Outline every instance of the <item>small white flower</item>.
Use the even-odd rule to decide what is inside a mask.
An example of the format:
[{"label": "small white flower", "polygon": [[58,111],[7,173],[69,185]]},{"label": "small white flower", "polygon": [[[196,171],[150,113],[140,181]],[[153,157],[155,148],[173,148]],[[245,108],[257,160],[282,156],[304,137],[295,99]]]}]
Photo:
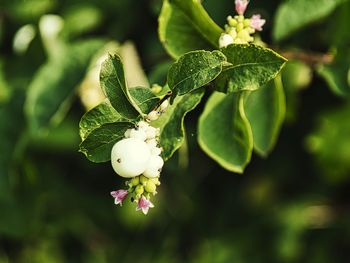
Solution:
[{"label": "small white flower", "polygon": [[231,35],[224,33],[222,33],[219,40],[219,46],[220,48],[225,47],[230,44],[234,43],[234,40]]}]

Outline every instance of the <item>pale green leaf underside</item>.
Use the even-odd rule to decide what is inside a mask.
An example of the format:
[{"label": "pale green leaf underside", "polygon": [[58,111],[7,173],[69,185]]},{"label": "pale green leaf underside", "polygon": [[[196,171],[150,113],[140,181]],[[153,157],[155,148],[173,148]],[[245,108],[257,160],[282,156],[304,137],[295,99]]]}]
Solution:
[{"label": "pale green leaf underside", "polygon": [[280,41],[284,39],[289,36],[296,31],[309,24],[325,17],[332,13],[333,11],[343,0],[286,0],[278,7],[275,18],[274,23],[273,33],[273,37],[276,41]]},{"label": "pale green leaf underside", "polygon": [[251,127],[254,141],[254,148],[259,155],[265,156],[272,150],[277,140],[285,115],[286,108],[284,92],[280,76],[271,81],[259,90],[251,92],[245,97],[244,106],[244,110]]},{"label": "pale green leaf underside", "polygon": [[245,90],[255,90],[268,83],[271,79],[275,78],[284,65],[286,60],[272,50],[251,44],[249,45],[241,45],[233,44],[221,49],[222,53],[227,57],[227,61],[233,65],[224,66],[220,75],[215,81],[215,89],[221,92],[230,93]]},{"label": "pale green leaf underside", "polygon": [[160,138],[160,144],[163,149],[162,153],[162,157],[166,160],[170,158],[175,151],[181,146],[184,140],[184,124],[183,124],[185,116],[188,112],[194,109],[199,103],[204,93],[204,89],[198,89],[194,91],[185,95],[176,97],[173,104],[168,106],[164,114],[160,116],[158,120],[151,123],[151,125],[155,127],[159,127],[161,131]]},{"label": "pale green leaf underside", "polygon": [[80,136],[82,140],[86,139],[86,138],[90,132],[99,127],[103,124],[107,123],[111,123],[123,120],[125,120],[110,104],[109,102],[102,102],[102,103],[98,105],[89,111],[84,114],[80,121],[79,126],[79,130]]},{"label": "pale green leaf underside", "polygon": [[234,93],[225,95],[221,93],[216,92],[211,95],[199,120],[198,133],[198,141],[202,149],[212,158],[227,170],[238,173],[243,173],[245,167],[250,160],[253,147],[253,142],[251,130],[247,119],[244,113],[242,93]]},{"label": "pale green leaf underside", "polygon": [[201,50],[203,51],[193,51],[185,54],[178,59],[169,69],[167,79],[167,83],[169,87],[175,94],[179,95],[183,95],[208,83],[217,77],[220,73],[222,69],[222,64],[226,61],[226,57],[219,51],[215,51],[211,52]]},{"label": "pale green leaf underside", "polygon": [[172,1],[164,0],[162,10],[159,19],[159,37],[162,43],[170,55],[176,58],[185,53],[190,51],[204,49],[211,50],[218,46],[218,40],[222,31],[222,29],[216,25],[202,7],[199,1],[187,0],[174,0]]},{"label": "pale green leaf underside", "polygon": [[124,134],[127,129],[134,127],[134,124],[130,122],[117,122],[115,123],[107,123],[103,124],[89,133],[85,140],[81,143],[79,147],[79,151],[85,154],[88,159],[93,162],[105,162],[110,160],[111,152],[113,145],[124,137]]}]

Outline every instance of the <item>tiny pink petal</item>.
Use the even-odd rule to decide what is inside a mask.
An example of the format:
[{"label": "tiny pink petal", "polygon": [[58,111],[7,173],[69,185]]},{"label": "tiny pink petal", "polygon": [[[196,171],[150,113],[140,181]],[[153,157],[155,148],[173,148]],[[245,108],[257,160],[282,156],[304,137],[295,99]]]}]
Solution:
[{"label": "tiny pink petal", "polygon": [[128,193],[128,191],[123,189],[119,189],[121,190],[113,191],[111,192],[111,196],[115,198],[115,204],[118,205],[118,204],[122,205],[122,201],[127,197]]},{"label": "tiny pink petal", "polygon": [[249,4],[249,0],[236,0],[235,3],[235,8],[237,12],[239,15],[243,15],[246,9],[248,4]]},{"label": "tiny pink petal", "polygon": [[136,209],[137,211],[142,209],[142,212],[146,215],[148,212],[149,208],[153,208],[155,206],[148,200],[150,199],[146,199],[143,195],[139,200],[138,205]]},{"label": "tiny pink petal", "polygon": [[265,19],[261,19],[261,15],[259,14],[255,15],[253,15],[251,19],[250,27],[256,30],[261,31],[262,31],[262,27],[265,23],[266,21]]}]

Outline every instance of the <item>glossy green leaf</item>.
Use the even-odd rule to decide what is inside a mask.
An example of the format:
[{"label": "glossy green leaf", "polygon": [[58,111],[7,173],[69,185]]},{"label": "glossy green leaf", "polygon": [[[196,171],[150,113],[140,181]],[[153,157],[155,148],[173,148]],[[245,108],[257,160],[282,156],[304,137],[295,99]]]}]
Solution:
[{"label": "glossy green leaf", "polygon": [[193,0],[164,0],[162,10],[159,19],[159,37],[163,45],[170,55],[176,58],[187,52],[200,49],[211,50],[218,47],[218,40],[223,30],[218,26],[215,23],[206,12],[199,1]]},{"label": "glossy green leaf", "polygon": [[134,127],[134,124],[130,122],[116,122],[114,123],[107,123],[103,124],[89,133],[85,140],[81,143],[79,147],[79,151],[85,154],[88,159],[93,162],[105,162],[110,160],[111,151],[114,144],[123,138],[126,130],[130,128]]},{"label": "glossy green leaf", "polygon": [[244,109],[252,130],[254,144],[254,148],[259,155],[265,156],[272,150],[277,140],[285,115],[286,108],[285,97],[280,75],[260,89],[249,93],[245,99],[244,105]]},{"label": "glossy green leaf", "polygon": [[296,31],[309,24],[325,17],[332,13],[339,3],[340,4],[344,0],[286,0],[278,7],[275,18],[273,32],[273,38],[277,41],[282,40],[289,36]]},{"label": "glossy green leaf", "polygon": [[128,119],[135,119],[139,116],[140,112],[136,110],[133,104],[127,85],[124,73],[124,68],[123,63],[119,55],[110,55],[102,64],[100,74],[100,84],[103,91],[109,100],[111,104],[116,110],[120,115]]},{"label": "glossy green leaf", "polygon": [[83,78],[86,70],[92,57],[103,45],[105,41],[97,40],[84,40],[86,41],[76,43],[68,47],[64,56],[56,57],[50,60],[40,68],[38,72],[34,77],[29,87],[25,107],[25,111],[31,131],[36,134],[45,131],[50,124],[54,123],[63,118],[69,106],[71,97],[74,94],[75,88]]},{"label": "glossy green leaf", "polygon": [[152,126],[160,128],[160,144],[163,149],[162,153],[162,157],[166,160],[170,158],[175,151],[181,146],[184,140],[184,124],[183,124],[185,116],[188,112],[194,109],[199,103],[204,93],[204,89],[198,89],[194,91],[183,96],[177,96],[175,99],[173,104],[168,106],[164,114],[161,115],[158,120],[151,123]]},{"label": "glossy green leaf", "polygon": [[102,102],[102,103],[98,105],[83,115],[83,116],[80,121],[79,126],[79,130],[80,136],[82,140],[86,139],[86,138],[90,132],[99,127],[103,124],[107,123],[111,123],[123,120],[122,116],[111,106],[109,102]]},{"label": "glossy green leaf", "polygon": [[219,51],[215,51],[211,52],[207,51],[192,51],[181,56],[170,68],[168,72],[167,78],[167,82],[170,89],[175,93],[173,94],[182,95],[192,91],[208,83],[217,77],[221,72],[223,63],[226,61],[226,57]]},{"label": "glossy green leaf", "polygon": [[253,44],[247,45],[238,45],[230,45],[222,49],[221,50],[226,57],[228,62],[233,65],[223,67],[222,72],[215,81],[215,87],[219,92],[230,93],[245,90],[255,90],[268,83],[271,79],[275,78],[284,65],[287,60],[270,49],[264,48]]},{"label": "glossy green leaf", "polygon": [[244,112],[244,103],[242,93],[225,94],[214,92],[207,102],[204,110],[199,120],[198,133],[198,141],[202,149],[212,158],[227,170],[238,173],[243,173],[245,167],[250,160],[253,147],[253,140],[250,126]]},{"label": "glossy green leaf", "polygon": [[135,87],[133,88],[129,88],[129,92],[134,102],[140,109],[144,114],[147,114],[154,109],[154,108],[160,100],[158,97],[153,94],[150,88],[140,87]]}]

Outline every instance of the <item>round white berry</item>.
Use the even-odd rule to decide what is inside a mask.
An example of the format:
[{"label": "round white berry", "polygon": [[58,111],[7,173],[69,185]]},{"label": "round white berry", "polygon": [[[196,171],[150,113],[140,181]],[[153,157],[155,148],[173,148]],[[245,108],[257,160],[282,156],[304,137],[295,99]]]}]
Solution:
[{"label": "round white berry", "polygon": [[151,111],[147,116],[147,118],[151,121],[157,120],[159,116],[159,114],[155,111]]},{"label": "round white berry", "polygon": [[224,34],[221,34],[219,41],[219,46],[220,48],[225,47],[230,44],[234,43],[234,40],[231,35],[223,33]]},{"label": "round white berry", "polygon": [[131,130],[133,129],[127,129],[125,133],[124,132],[124,137],[127,138],[131,137],[130,136]]},{"label": "round white berry", "polygon": [[161,153],[161,148],[157,147],[152,147],[150,150],[152,155],[160,155]]},{"label": "round white berry", "polygon": [[128,178],[134,177],[139,175],[143,173],[149,165],[150,158],[151,154],[149,148],[145,142],[141,140],[133,138],[127,138],[129,139],[124,139],[116,143],[113,147],[111,153],[111,160],[112,166],[116,173],[123,177]]},{"label": "round white berry", "polygon": [[150,157],[147,169],[143,172],[143,175],[149,178],[153,178],[159,176],[161,168],[163,167],[164,163],[163,159],[160,156],[156,155],[151,155],[151,157]]},{"label": "round white berry", "polygon": [[150,126],[147,122],[143,121],[141,121],[137,124],[140,129],[146,129]]},{"label": "round white berry", "polygon": [[139,128],[135,129],[132,129],[130,133],[130,138],[132,138],[139,139],[143,141],[147,139],[147,136],[144,130]]},{"label": "round white berry", "polygon": [[169,103],[168,100],[165,100],[165,102],[164,100],[160,106],[160,110],[165,110],[168,106]]}]

